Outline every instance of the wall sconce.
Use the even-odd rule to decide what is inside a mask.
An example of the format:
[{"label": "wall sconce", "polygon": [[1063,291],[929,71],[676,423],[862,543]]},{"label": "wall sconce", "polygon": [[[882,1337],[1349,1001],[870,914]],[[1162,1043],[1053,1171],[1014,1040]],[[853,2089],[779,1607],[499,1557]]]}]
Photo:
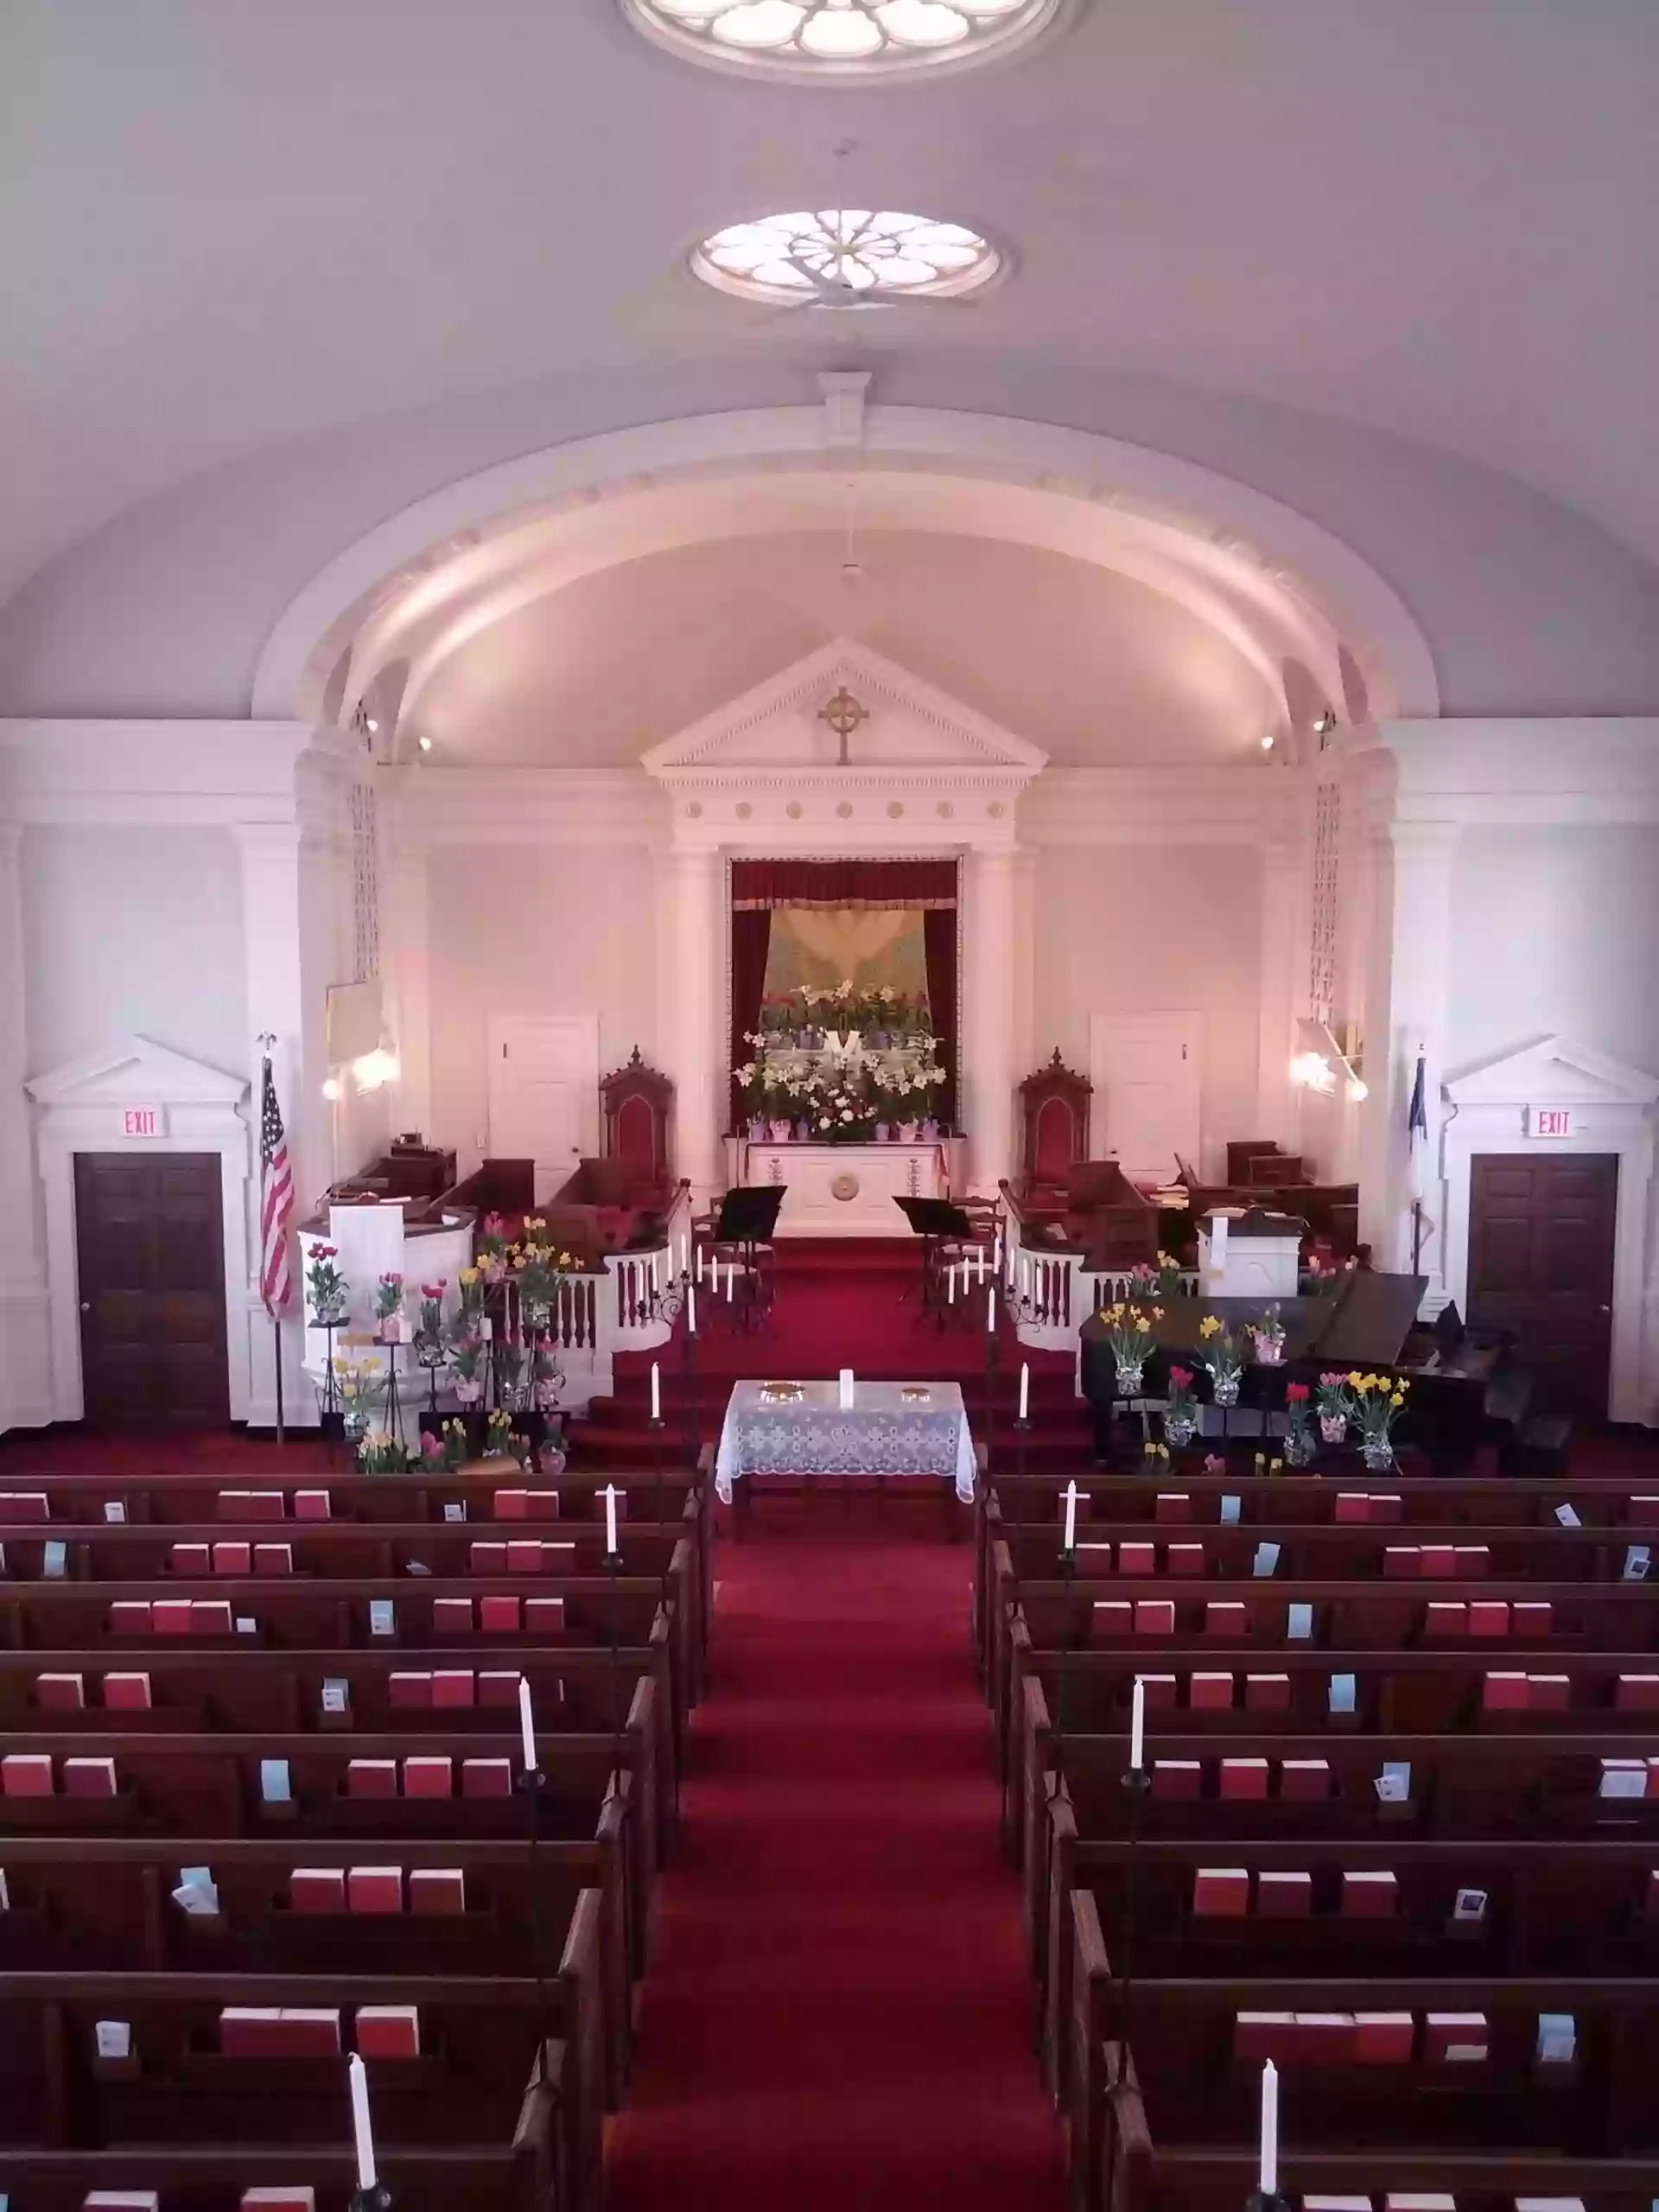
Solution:
[{"label": "wall sconce", "polygon": [[1356,1104],[1369,1096],[1368,1088],[1357,1071],[1358,1052],[1351,1041],[1346,1052],[1323,1021],[1305,1018],[1298,1021],[1297,1051],[1290,1061],[1289,1071],[1293,1082],[1324,1096],[1334,1096],[1339,1076],[1343,1078],[1346,1100]]},{"label": "wall sconce", "polygon": [[382,1046],[353,1060],[352,1064],[352,1073],[356,1090],[359,1096],[367,1095],[396,1080],[400,1071],[397,1055]]}]

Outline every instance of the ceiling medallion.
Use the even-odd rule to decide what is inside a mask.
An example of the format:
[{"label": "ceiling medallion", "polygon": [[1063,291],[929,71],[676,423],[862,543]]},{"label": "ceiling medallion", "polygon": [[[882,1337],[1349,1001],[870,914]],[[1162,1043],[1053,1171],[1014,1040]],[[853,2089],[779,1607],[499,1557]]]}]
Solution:
[{"label": "ceiling medallion", "polygon": [[652,39],[705,65],[816,80],[959,68],[1011,54],[1075,13],[1078,0],[621,0],[625,13]]},{"label": "ceiling medallion", "polygon": [[1004,257],[988,239],[964,226],[897,212],[844,209],[784,213],[734,225],[705,239],[690,257],[692,271],[705,283],[741,298],[772,304],[839,307],[905,298],[957,298],[989,283],[1004,267]]}]

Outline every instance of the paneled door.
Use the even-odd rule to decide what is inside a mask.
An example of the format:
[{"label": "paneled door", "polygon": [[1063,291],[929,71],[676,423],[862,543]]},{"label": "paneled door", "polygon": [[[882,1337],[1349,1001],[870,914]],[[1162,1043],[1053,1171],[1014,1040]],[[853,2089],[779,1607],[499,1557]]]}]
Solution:
[{"label": "paneled door", "polygon": [[535,1192],[538,1200],[550,1198],[575,1169],[584,1147],[597,1150],[599,1063],[598,1016],[591,1014],[550,1016],[489,1015],[487,1022],[490,1154],[498,1158],[532,1158],[536,1162]]},{"label": "paneled door", "polygon": [[1607,1414],[1611,1354],[1618,1159],[1613,1155],[1539,1153],[1473,1155],[1471,1164],[1467,1317],[1471,1325],[1513,1330],[1520,1354],[1537,1372],[1540,1403],[1598,1420]]},{"label": "paneled door", "polygon": [[226,1424],[229,1414],[220,1155],[214,1154],[125,1153],[76,1154],[74,1160],[76,1229],[85,1415],[93,1426],[211,1427]]},{"label": "paneled door", "polygon": [[1196,1164],[1199,1154],[1201,1016],[1195,1013],[1153,1013],[1143,1014],[1092,1014],[1090,1020],[1090,1080],[1094,1087],[1090,1116],[1090,1153],[1096,1159],[1115,1155],[1126,1175],[1139,1184],[1173,1181],[1178,1155]]}]

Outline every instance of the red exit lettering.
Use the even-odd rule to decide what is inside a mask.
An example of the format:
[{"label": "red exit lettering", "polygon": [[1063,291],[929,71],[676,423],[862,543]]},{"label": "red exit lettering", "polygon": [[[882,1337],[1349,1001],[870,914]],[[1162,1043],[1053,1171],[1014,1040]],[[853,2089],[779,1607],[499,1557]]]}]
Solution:
[{"label": "red exit lettering", "polygon": [[1534,1107],[1531,1118],[1533,1134],[1539,1137],[1565,1138],[1571,1135],[1571,1120],[1569,1109],[1560,1108]]},{"label": "red exit lettering", "polygon": [[159,1134],[159,1111],[153,1105],[123,1109],[122,1124],[123,1135],[129,1138],[154,1137]]}]

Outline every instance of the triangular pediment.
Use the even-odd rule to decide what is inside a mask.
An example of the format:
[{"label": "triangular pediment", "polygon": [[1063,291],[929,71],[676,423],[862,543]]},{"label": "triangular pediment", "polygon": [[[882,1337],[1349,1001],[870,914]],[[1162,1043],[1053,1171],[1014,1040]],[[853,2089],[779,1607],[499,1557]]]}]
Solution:
[{"label": "triangular pediment", "polygon": [[247,1080],[134,1034],[96,1052],[33,1078],[24,1088],[41,1105],[124,1105],[136,1098],[162,1105],[237,1105],[251,1089]]},{"label": "triangular pediment", "polygon": [[1554,1034],[1482,1065],[1445,1085],[1447,1096],[1457,1105],[1538,1103],[1555,1105],[1649,1105],[1659,1100],[1659,1078],[1564,1036]]},{"label": "triangular pediment", "polygon": [[825,706],[844,690],[864,712],[848,740],[848,764],[864,772],[1000,772],[1024,783],[1046,766],[1046,753],[929,682],[859,641],[838,638],[647,751],[641,762],[649,774],[671,783],[766,769],[801,773],[842,772],[840,739],[822,716]]}]

